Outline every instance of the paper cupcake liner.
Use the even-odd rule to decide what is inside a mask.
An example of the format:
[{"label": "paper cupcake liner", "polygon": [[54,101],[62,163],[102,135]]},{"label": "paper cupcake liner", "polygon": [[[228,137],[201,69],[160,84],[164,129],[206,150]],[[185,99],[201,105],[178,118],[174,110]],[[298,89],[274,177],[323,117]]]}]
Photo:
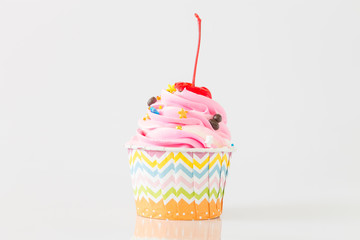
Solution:
[{"label": "paper cupcake liner", "polygon": [[175,151],[172,149],[156,150],[141,148],[128,148],[129,156],[129,162],[137,214],[144,217],[160,219],[179,220],[201,220],[219,217],[223,209],[223,199],[226,181],[231,155],[231,151],[211,151],[196,152],[183,149],[187,151]]},{"label": "paper cupcake liner", "polygon": [[147,239],[160,240],[174,240],[178,239],[197,240],[220,240],[221,238],[222,223],[220,218],[204,221],[164,221],[162,220],[145,218],[137,216],[136,220],[136,224],[134,234],[132,239],[137,240]]}]

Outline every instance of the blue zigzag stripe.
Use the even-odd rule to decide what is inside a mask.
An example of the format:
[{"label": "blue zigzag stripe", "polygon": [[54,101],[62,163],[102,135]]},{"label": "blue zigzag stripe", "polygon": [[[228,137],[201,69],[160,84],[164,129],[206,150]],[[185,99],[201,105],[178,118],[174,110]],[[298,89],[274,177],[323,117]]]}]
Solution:
[{"label": "blue zigzag stripe", "polygon": [[[142,164],[136,161],[135,165],[132,165],[130,170],[131,174],[135,174],[139,169],[146,172],[153,177],[157,175],[159,175],[162,179],[169,171],[174,170],[176,173],[180,171],[184,172],[188,177],[192,178],[194,174],[195,178],[200,178],[202,177],[207,173],[209,169],[207,168],[200,172],[197,172],[194,168],[192,173],[191,171],[190,171],[185,167],[181,164],[180,164],[175,167],[174,168],[174,164],[171,164],[165,169],[159,173],[158,169],[155,169],[153,172],[146,164]],[[221,169],[217,164],[216,166],[212,168],[209,174],[209,177],[212,177],[216,172],[220,177],[222,172],[226,174],[224,175],[227,176],[227,174],[228,170],[224,164]]]}]

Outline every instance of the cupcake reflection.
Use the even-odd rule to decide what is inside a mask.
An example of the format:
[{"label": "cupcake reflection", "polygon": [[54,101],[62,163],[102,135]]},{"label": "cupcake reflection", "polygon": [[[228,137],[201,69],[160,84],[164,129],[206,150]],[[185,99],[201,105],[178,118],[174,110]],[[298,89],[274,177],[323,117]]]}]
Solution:
[{"label": "cupcake reflection", "polygon": [[222,223],[220,218],[213,219],[209,220],[195,221],[183,221],[165,220],[161,220],[145,218],[138,216],[136,218],[136,224],[133,239],[139,239],[146,240],[144,239],[159,240],[221,240],[221,231]]}]

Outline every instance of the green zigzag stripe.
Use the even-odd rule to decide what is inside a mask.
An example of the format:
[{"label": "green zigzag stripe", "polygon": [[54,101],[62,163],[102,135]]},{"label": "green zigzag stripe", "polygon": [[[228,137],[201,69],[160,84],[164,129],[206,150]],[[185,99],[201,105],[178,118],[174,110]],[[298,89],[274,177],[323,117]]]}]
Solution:
[{"label": "green zigzag stripe", "polygon": [[222,197],[224,192],[222,188],[221,188],[217,191],[214,187],[211,191],[209,197],[209,188],[205,188],[200,194],[195,193],[194,191],[189,193],[185,189],[181,188],[178,191],[174,188],[169,189],[166,193],[162,194],[162,190],[158,190],[157,192],[152,191],[150,188],[146,188],[143,186],[139,187],[134,190],[134,195],[136,196],[142,194],[140,193],[144,193],[147,195],[151,195],[152,197],[157,198],[161,196],[162,195],[164,200],[166,200],[172,194],[173,194],[177,197],[178,197],[182,194],[183,195],[188,199],[192,199],[190,198],[194,197],[198,200],[200,200],[206,193],[210,199],[213,194],[216,198]]}]

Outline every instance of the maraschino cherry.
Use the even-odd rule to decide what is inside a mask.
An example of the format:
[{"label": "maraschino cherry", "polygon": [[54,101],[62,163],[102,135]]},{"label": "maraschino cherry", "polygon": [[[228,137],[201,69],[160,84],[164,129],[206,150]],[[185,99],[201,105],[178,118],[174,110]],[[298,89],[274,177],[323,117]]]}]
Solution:
[{"label": "maraschino cherry", "polygon": [[195,84],[195,80],[197,65],[199,53],[201,37],[201,20],[199,16],[195,12],[195,17],[196,17],[198,21],[199,31],[199,35],[197,51],[195,62],[193,77],[192,83],[184,82],[179,82],[175,83],[175,87],[178,91],[182,91],[185,89],[194,93],[202,95],[207,97],[211,99],[212,97],[211,92],[205,87],[196,87]]},{"label": "maraschino cherry", "polygon": [[178,82],[176,83],[175,84],[175,88],[179,91],[183,91],[185,89],[194,93],[202,95],[207,97],[211,99],[212,97],[211,92],[205,87],[197,87],[192,84],[193,83],[183,82]]}]

